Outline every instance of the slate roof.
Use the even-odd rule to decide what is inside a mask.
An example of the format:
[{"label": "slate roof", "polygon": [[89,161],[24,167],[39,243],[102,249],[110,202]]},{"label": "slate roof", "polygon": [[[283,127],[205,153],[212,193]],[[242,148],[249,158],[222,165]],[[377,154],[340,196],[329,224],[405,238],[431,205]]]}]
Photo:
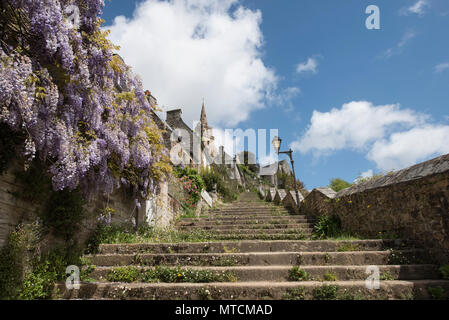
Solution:
[{"label": "slate roof", "polygon": [[260,168],[259,172],[259,176],[272,176],[276,174],[278,169],[278,162],[271,164]]},{"label": "slate roof", "polygon": [[318,188],[314,189],[320,192],[330,198],[331,198],[331,199],[336,197],[337,193],[333,189],[329,188]]}]

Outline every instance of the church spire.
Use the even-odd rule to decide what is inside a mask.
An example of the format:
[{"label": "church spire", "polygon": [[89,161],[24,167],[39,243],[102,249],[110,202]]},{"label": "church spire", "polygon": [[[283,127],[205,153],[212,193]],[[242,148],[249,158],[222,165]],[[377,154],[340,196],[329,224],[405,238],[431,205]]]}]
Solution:
[{"label": "church spire", "polygon": [[201,124],[203,127],[204,128],[208,126],[207,121],[206,113],[205,108],[204,98],[203,97],[203,102],[202,107],[200,119]]}]

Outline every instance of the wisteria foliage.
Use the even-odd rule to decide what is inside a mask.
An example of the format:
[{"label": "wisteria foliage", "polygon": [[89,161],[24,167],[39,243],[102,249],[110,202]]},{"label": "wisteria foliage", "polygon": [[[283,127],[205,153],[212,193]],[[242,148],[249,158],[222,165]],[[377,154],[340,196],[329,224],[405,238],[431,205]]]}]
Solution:
[{"label": "wisteria foliage", "polygon": [[[47,163],[55,190],[67,189],[72,190],[80,186],[85,190],[109,193],[121,185],[132,186],[137,199],[145,198],[154,191],[156,184],[169,170],[167,154],[161,143],[161,136],[152,118],[152,107],[148,101],[139,78],[135,76],[119,56],[112,54],[117,48],[107,40],[108,32],[102,30],[99,16],[104,6],[104,0],[2,0],[0,6],[0,122],[7,123],[15,132],[25,132],[27,137],[22,153],[28,159],[36,158]],[[68,19],[66,11],[69,4],[79,7],[79,26],[73,26]]]}]

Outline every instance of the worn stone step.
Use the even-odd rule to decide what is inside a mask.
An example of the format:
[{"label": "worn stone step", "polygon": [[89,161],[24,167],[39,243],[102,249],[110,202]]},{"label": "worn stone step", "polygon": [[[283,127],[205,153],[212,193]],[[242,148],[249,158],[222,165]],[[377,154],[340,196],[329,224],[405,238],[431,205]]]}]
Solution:
[{"label": "worn stone step", "polygon": [[[240,266],[218,267],[183,267],[182,270],[207,271],[217,274],[231,273],[239,282],[258,281],[274,281],[278,282],[289,281],[299,281],[288,277],[293,267],[291,264],[286,266]],[[371,266],[302,266],[301,269],[308,273],[308,279],[303,281],[326,281],[326,275],[332,274],[338,281],[365,280],[372,272],[367,268]],[[437,265],[379,265],[379,269],[381,280],[408,280],[431,279],[441,279]],[[89,278],[99,281],[107,281],[108,275],[113,267],[98,267],[89,274]],[[144,271],[155,267],[143,267],[137,266],[137,268]]]},{"label": "worn stone step", "polygon": [[209,216],[208,220],[209,219],[222,220],[233,220],[246,219],[244,220],[253,219],[273,219],[271,220],[290,218],[303,219],[307,219],[307,217],[303,215],[283,215],[285,214],[279,215],[275,215],[255,214],[243,215],[231,214],[229,215],[217,215]]},{"label": "worn stone step", "polygon": [[397,264],[396,260],[391,260],[401,254],[408,259],[401,260],[401,264],[416,264],[420,254],[420,250],[403,250],[398,252],[386,251],[333,252],[326,253],[322,252],[262,252],[240,253],[180,253],[158,254],[100,254],[89,257],[93,265],[105,266],[141,265],[154,266],[158,265],[215,266],[234,266],[241,265],[252,266],[269,265],[271,266],[278,265],[380,265]]},{"label": "worn stone step", "polygon": [[261,209],[250,209],[246,210],[240,209],[234,208],[236,209],[225,210],[213,211],[209,211],[209,213],[214,215],[223,214],[289,214],[289,211],[284,209],[285,210],[281,210]]},{"label": "worn stone step", "polygon": [[212,225],[214,224],[207,225],[201,224],[179,225],[178,226],[179,229],[184,230],[200,229],[207,230],[218,230],[216,229],[225,230],[238,230],[251,229],[255,230],[278,229],[309,229],[313,228],[313,224],[309,223],[289,224],[239,224],[230,224],[222,225],[218,224]]},{"label": "worn stone step", "polygon": [[307,219],[295,219],[283,218],[281,219],[260,219],[250,220],[246,219],[242,220],[238,219],[232,220],[218,220],[208,219],[207,221],[200,219],[196,220],[192,220],[180,219],[176,226],[191,226],[195,225],[200,226],[205,226],[228,225],[233,225],[237,224],[242,225],[267,225],[265,224],[274,225],[301,224],[308,223],[313,223]]},{"label": "worn stone step", "polygon": [[314,221],[310,219],[293,219],[289,217],[282,217],[284,218],[272,219],[259,219],[255,218],[251,219],[235,219],[231,220],[231,219],[222,220],[222,219],[218,220],[209,218],[189,219],[180,219],[177,224],[181,226],[186,225],[192,225],[192,224],[208,226],[211,225],[216,225],[237,224],[235,223],[242,224],[287,224],[291,223],[295,224],[300,223],[313,223]]},{"label": "worn stone step", "polygon": [[288,210],[284,207],[261,207],[252,206],[248,207],[231,207],[215,209],[210,209],[207,211],[212,213],[229,212],[236,211],[243,212],[257,212],[261,211],[266,212],[288,212]]},{"label": "worn stone step", "polygon": [[351,251],[380,251],[392,248],[409,248],[413,246],[414,242],[399,240],[385,240],[377,239],[375,240],[291,240],[261,241],[262,240],[242,241],[203,242],[193,243],[156,243],[134,244],[101,244],[99,248],[100,253],[106,254],[123,253],[121,254],[140,253],[223,253],[231,251],[244,253],[255,252],[315,252],[320,251],[324,252]]},{"label": "worn stone step", "polygon": [[200,283],[132,283],[128,284],[122,283],[82,283],[79,290],[68,290],[64,283],[57,283],[55,290],[61,299],[99,299],[170,300],[204,300],[208,299],[219,300],[247,300],[316,299],[323,296],[318,294],[324,286],[336,286],[338,299],[388,300],[393,299],[431,299],[428,288],[442,287],[446,294],[447,299],[449,290],[449,280],[412,280],[410,281],[380,281],[380,289],[367,289],[365,281],[347,281],[325,282],[312,281],[308,282],[246,282],[224,283],[212,283],[208,284]]},{"label": "worn stone step", "polygon": [[[272,227],[269,229],[254,228],[242,229],[233,228],[220,229],[218,225],[216,229],[210,230],[211,229],[206,230],[218,235],[227,234],[233,234],[237,235],[244,234],[263,234],[267,235],[274,234],[294,234],[300,232],[307,235],[311,234],[313,230],[310,228],[303,227],[301,228],[289,228],[281,229]],[[193,229],[198,230],[199,228]],[[207,229],[202,229],[205,230]]]},{"label": "worn stone step", "polygon": [[213,240],[217,241],[224,240],[222,241],[229,240],[239,241],[244,240],[304,240],[310,238],[310,234],[303,233],[291,234],[287,233],[281,234],[283,233],[271,234],[262,233],[248,234],[237,234],[233,233],[225,234],[214,234],[211,232],[212,235],[210,236],[209,240]]},{"label": "worn stone step", "polygon": [[311,219],[306,218],[308,217],[301,215],[300,217],[299,215],[277,216],[267,215],[269,216],[255,216],[251,217],[235,216],[227,216],[219,217],[213,216],[205,218],[184,218],[179,221],[186,222],[223,222],[221,223],[238,221],[241,222],[245,222],[268,221],[314,221]]}]

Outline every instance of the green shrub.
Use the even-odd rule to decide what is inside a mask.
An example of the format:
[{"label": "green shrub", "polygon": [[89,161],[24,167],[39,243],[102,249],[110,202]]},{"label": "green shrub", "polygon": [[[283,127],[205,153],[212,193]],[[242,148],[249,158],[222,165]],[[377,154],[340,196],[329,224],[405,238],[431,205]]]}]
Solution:
[{"label": "green shrub", "polygon": [[295,266],[289,270],[289,275],[288,280],[291,281],[308,281],[310,278],[308,274],[304,269],[301,269],[297,266]]},{"label": "green shrub", "polygon": [[204,182],[205,186],[207,192],[211,192],[214,191],[215,186],[216,187],[218,191],[218,185],[222,183],[223,183],[223,177],[221,177],[219,173],[212,169],[206,169],[201,171],[201,176]]},{"label": "green shrub", "polygon": [[323,279],[326,281],[338,281],[337,275],[331,272],[328,272],[323,275]]},{"label": "green shrub", "polygon": [[223,172],[223,169],[220,169],[216,166],[214,166],[210,169],[206,169],[201,172],[201,176],[204,182],[206,187],[206,191],[211,192],[216,186],[216,190],[222,197],[224,202],[231,202],[237,200],[238,196],[238,190],[233,190],[231,182],[226,179],[227,172]]},{"label": "green shrub", "polygon": [[437,300],[444,300],[446,297],[445,290],[441,287],[428,287],[428,291],[432,299]]},{"label": "green shrub", "polygon": [[449,265],[444,265],[440,267],[439,270],[441,274],[443,279],[448,280],[449,280]]},{"label": "green shrub", "polygon": [[335,215],[331,216],[323,215],[318,218],[318,220],[314,226],[313,235],[314,239],[324,239],[332,237],[338,237],[341,233],[341,221],[339,217]]},{"label": "green shrub", "polygon": [[19,294],[25,271],[27,256],[27,252],[32,249],[31,245],[35,240],[35,233],[27,226],[23,225],[19,225],[8,237],[6,245],[0,249],[0,300],[11,299],[17,299]]},{"label": "green shrub", "polygon": [[319,300],[336,300],[338,299],[338,295],[339,287],[335,285],[324,285],[322,286],[314,289],[313,292],[314,299]]}]

